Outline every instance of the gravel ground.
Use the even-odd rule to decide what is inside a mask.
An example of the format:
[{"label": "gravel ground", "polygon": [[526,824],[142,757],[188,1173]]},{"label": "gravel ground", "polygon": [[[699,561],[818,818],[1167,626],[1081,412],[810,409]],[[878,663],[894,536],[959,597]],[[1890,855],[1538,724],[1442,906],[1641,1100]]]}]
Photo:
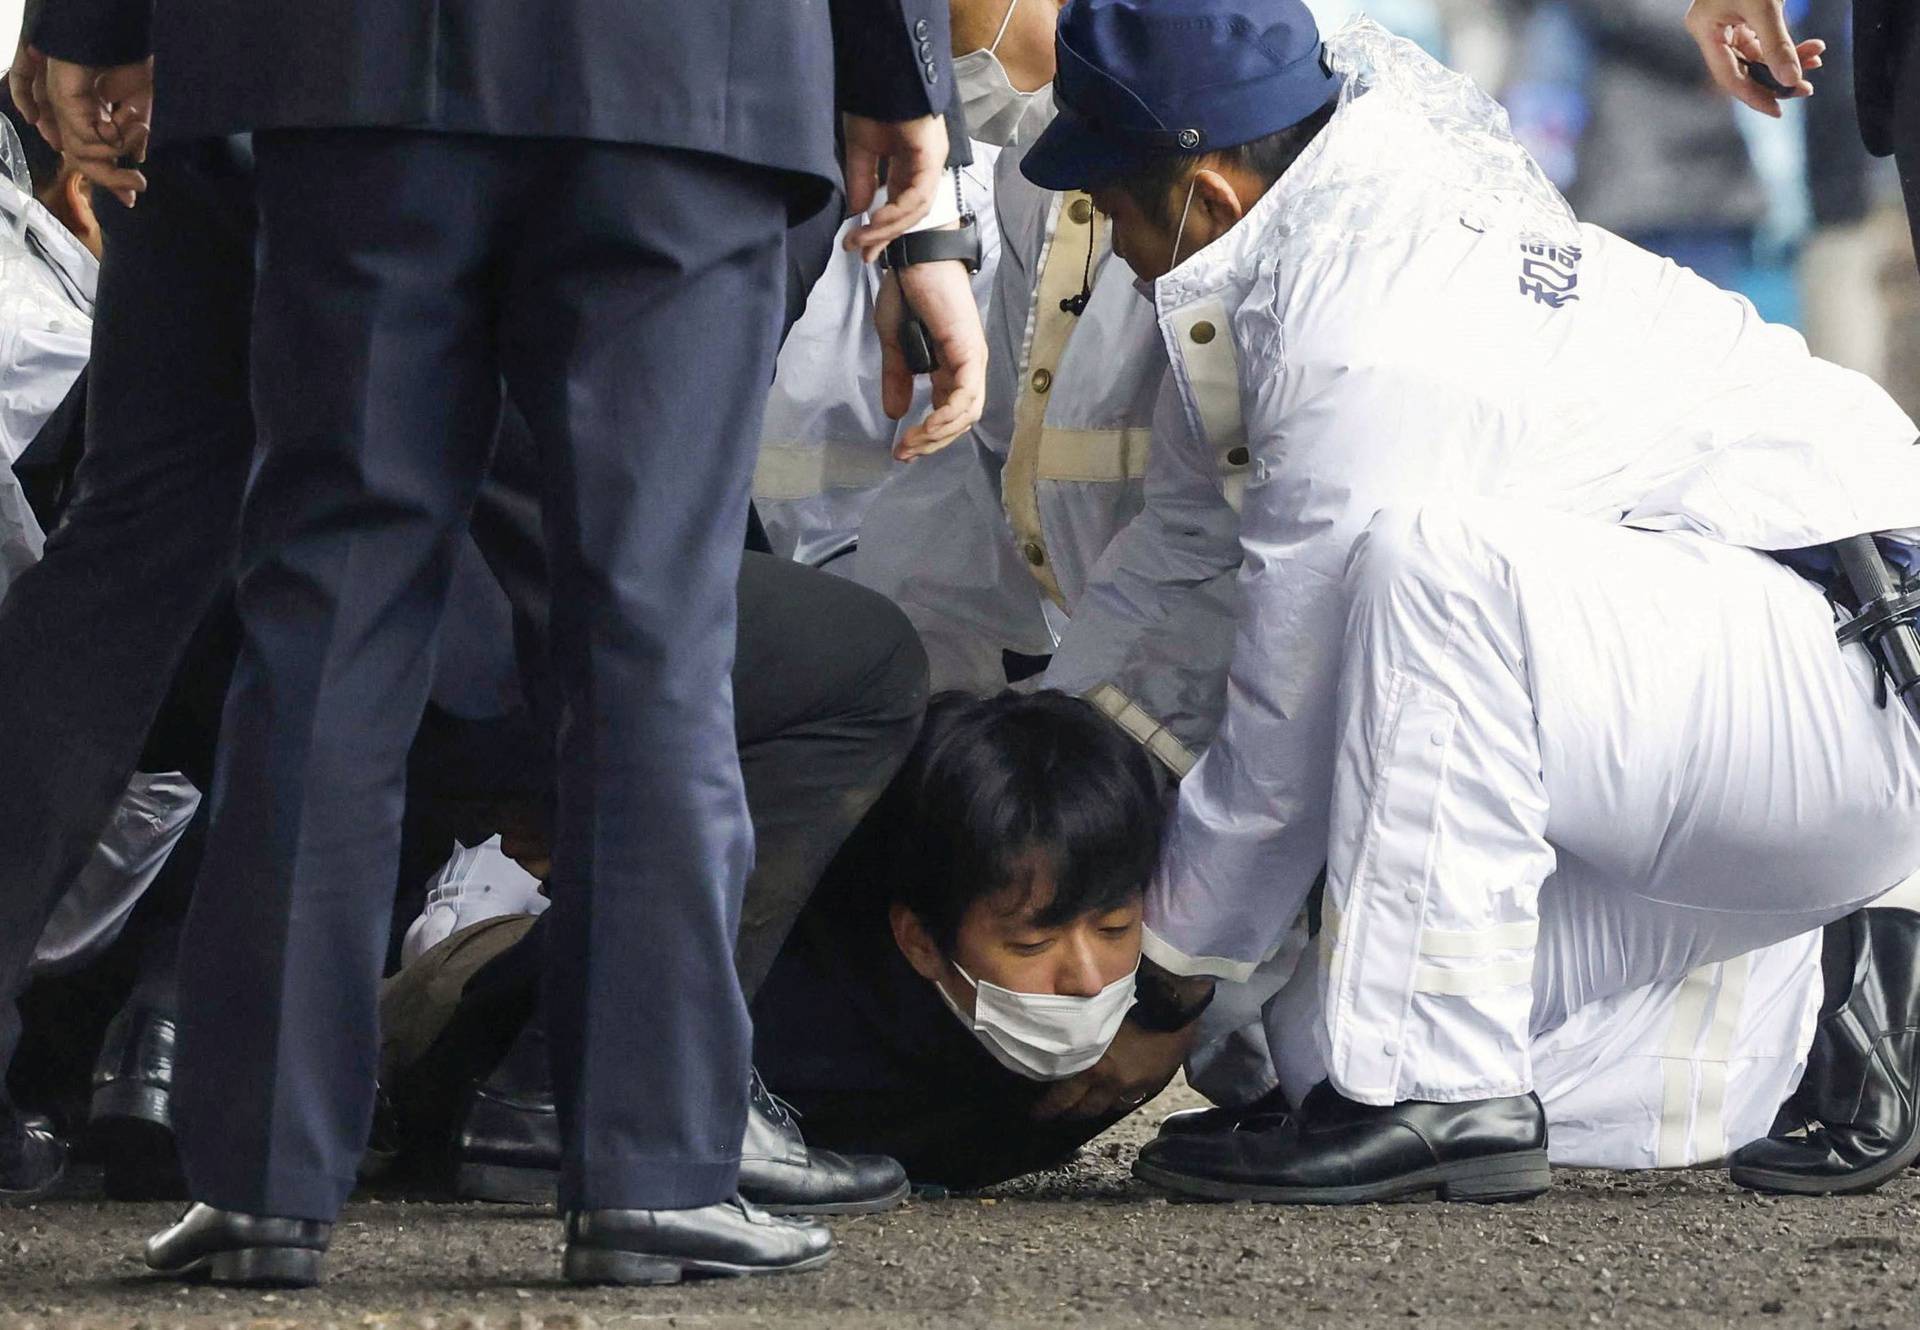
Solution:
[{"label": "gravel ground", "polygon": [[1856,1200],[1774,1201],[1736,1191],[1719,1172],[1629,1175],[1567,1170],[1544,1199],[1505,1207],[1426,1204],[1311,1209],[1170,1203],[1127,1175],[1132,1153],[1161,1113],[1194,1100],[1180,1089],[1087,1149],[1074,1166],[976,1197],[917,1199],[893,1214],[838,1222],[839,1255],[822,1274],[707,1283],[652,1290],[573,1290],[557,1282],[558,1227],[536,1211],[391,1201],[356,1202],[336,1235],[330,1278],[321,1289],[268,1295],[180,1287],[143,1278],[132,1255],[146,1234],[173,1218],[173,1207],[112,1205],[84,1194],[26,1210],[0,1210],[0,1330],[112,1327],[128,1330],[278,1330],[328,1326],[351,1330],[613,1330],[617,1327],[779,1324],[799,1330],[911,1327],[1342,1324],[1519,1327],[1572,1325],[1703,1326],[1748,1319],[1762,1325],[1911,1326],[1920,1321],[1920,1177]]}]

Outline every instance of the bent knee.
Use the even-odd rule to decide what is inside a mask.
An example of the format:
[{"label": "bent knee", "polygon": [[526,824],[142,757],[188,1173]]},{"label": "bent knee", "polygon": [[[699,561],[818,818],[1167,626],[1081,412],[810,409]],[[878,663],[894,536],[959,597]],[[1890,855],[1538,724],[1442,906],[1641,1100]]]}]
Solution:
[{"label": "bent knee", "polygon": [[1445,501],[1388,505],[1379,510],[1356,541],[1345,569],[1348,592],[1358,601],[1408,590],[1459,589],[1468,584],[1484,564],[1485,543],[1479,535],[1490,515],[1477,504]]}]

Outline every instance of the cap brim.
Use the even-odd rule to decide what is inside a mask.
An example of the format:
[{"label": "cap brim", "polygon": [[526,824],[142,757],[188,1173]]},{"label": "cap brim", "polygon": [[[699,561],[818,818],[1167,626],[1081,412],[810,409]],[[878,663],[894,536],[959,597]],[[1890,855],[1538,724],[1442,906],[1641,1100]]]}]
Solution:
[{"label": "cap brim", "polygon": [[1141,161],[1142,154],[1094,130],[1067,106],[1058,105],[1055,116],[1023,158],[1019,167],[1025,177],[1037,186],[1052,191],[1097,188],[1125,175]]}]

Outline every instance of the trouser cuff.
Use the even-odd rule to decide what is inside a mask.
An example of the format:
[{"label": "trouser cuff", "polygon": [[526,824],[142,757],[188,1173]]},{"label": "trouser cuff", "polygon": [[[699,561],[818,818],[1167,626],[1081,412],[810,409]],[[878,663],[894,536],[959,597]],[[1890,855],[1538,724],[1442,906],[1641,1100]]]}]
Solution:
[{"label": "trouser cuff", "polygon": [[726,1201],[738,1192],[739,1155],[702,1159],[676,1155],[638,1154],[565,1161],[559,1186],[559,1207],[563,1214],[581,1210],[612,1209],[690,1209]]}]

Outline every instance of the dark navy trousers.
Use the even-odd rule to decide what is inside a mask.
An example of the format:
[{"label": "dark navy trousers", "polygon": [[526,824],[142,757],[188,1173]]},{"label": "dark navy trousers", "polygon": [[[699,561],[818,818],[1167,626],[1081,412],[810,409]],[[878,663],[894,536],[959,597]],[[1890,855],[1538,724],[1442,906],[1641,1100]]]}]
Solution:
[{"label": "dark navy trousers", "polygon": [[258,450],[243,510],[237,593],[243,640],[225,714],[207,854],[185,934],[175,1117],[193,1196],[238,1211],[330,1220],[349,1193],[370,1117],[377,1046],[375,1007],[398,847],[406,750],[422,714],[455,551],[487,468],[504,384],[539,447],[550,574],[558,784],[546,997],[564,1150],[563,1207],[694,1207],[732,1194],[744,1116],[750,1036],[731,953],[752,846],[735,747],[730,686],[740,535],[780,321],[788,182],[718,159],[637,146],[367,130],[261,134],[255,138],[259,241],[252,351]]}]

